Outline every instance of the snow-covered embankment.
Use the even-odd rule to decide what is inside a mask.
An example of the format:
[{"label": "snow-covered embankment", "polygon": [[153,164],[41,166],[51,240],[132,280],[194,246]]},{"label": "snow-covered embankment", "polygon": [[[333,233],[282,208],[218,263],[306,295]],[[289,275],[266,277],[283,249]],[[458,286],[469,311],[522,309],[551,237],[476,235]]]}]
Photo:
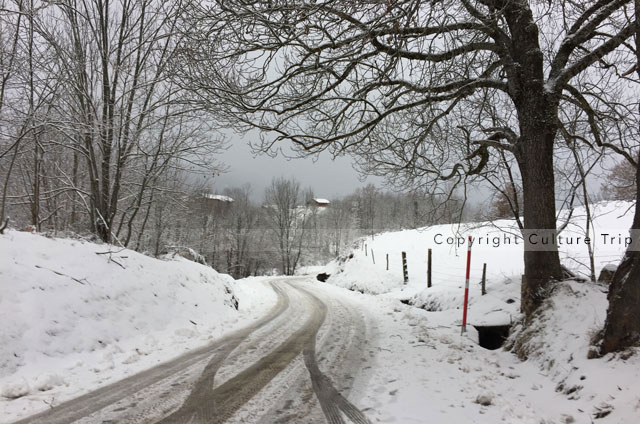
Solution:
[{"label": "snow-covered embankment", "polygon": [[[461,225],[439,225],[422,229],[382,233],[361,241],[357,247],[321,270],[331,275],[326,283],[364,293],[358,297],[381,315],[384,310],[391,318],[372,324],[373,332],[378,334],[369,346],[382,366],[368,374],[369,382],[356,391],[362,405],[370,404],[375,418],[380,421],[447,423],[451,422],[570,423],[640,423],[640,355],[627,352],[589,359],[593,337],[603,326],[608,305],[606,284],[570,281],[559,282],[530,325],[523,331],[520,312],[520,284],[523,271],[523,244],[513,243],[518,230],[512,219],[492,223],[484,222]],[[631,224],[633,205],[626,202],[609,202],[593,205],[593,240],[596,274],[605,266],[618,263],[625,249],[618,236],[625,237]],[[563,265],[579,274],[588,275],[588,247],[577,238],[584,238],[585,210],[577,207],[570,223],[562,234],[566,243],[559,247]],[[514,333],[505,346],[513,351],[483,349],[478,346],[474,326],[507,325],[515,322]],[[459,236],[464,241],[469,234],[479,242],[472,246],[471,278],[468,334],[460,335],[464,289],[466,245],[457,246]],[[427,288],[427,249],[432,249],[433,287]],[[409,283],[403,284],[401,251],[408,253]],[[482,263],[487,263],[487,295],[481,296]],[[385,266],[389,254],[389,271]],[[568,215],[563,211],[560,220]]]},{"label": "snow-covered embankment", "polygon": [[71,239],[54,239],[23,232],[8,231],[0,237],[0,375],[0,422],[11,421],[27,413],[32,413],[172,358],[190,349],[203,345],[265,313],[275,303],[275,294],[263,284],[235,280],[210,268],[179,257],[160,260],[114,246]]}]

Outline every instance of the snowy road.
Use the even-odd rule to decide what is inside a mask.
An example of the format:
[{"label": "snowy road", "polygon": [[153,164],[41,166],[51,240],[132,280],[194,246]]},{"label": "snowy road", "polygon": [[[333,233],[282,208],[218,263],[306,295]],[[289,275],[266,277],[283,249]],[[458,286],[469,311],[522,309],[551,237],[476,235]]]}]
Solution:
[{"label": "snowy road", "polygon": [[268,314],[250,326],[230,334],[205,348],[199,349],[168,362],[60,405],[46,412],[27,418],[19,423],[223,423],[277,423],[295,422],[336,424],[349,422],[360,424],[369,422],[362,412],[347,399],[355,377],[362,365],[362,352],[365,342],[365,325],[362,313],[345,299],[316,288],[308,278],[288,278],[268,281],[278,295],[278,302]]}]

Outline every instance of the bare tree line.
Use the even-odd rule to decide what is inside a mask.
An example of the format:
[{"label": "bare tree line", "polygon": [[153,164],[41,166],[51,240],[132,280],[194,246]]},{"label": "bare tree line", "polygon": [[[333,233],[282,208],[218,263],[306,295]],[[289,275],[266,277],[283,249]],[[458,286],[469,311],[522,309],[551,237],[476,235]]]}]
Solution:
[{"label": "bare tree line", "polygon": [[[295,178],[276,178],[265,190],[263,204],[252,201],[252,193],[249,186],[224,190],[221,195],[212,195],[205,191],[193,191],[185,202],[189,204],[188,211],[164,228],[167,233],[163,235],[165,242],[159,250],[149,252],[157,255],[190,247],[203,255],[207,263],[219,271],[228,273],[237,278],[273,273],[293,275],[300,266],[323,264],[351,248],[355,239],[384,231],[417,228],[458,219],[462,202],[449,200],[446,206],[440,205],[440,200],[422,192],[396,193],[382,191],[371,185],[356,190],[351,194],[338,199],[331,199],[328,206],[318,205],[312,189],[303,190]],[[443,214],[443,209],[448,210],[448,215]],[[156,239],[151,233],[148,237]]]},{"label": "bare tree line", "polygon": [[235,201],[228,207],[212,207],[203,196],[212,177],[225,168],[214,159],[224,146],[215,126],[216,118],[193,91],[185,88],[178,77],[187,32],[182,28],[194,5],[183,1],[169,3],[147,0],[141,2],[4,0],[0,4],[1,41],[0,64],[2,75],[0,90],[0,229],[6,227],[9,218],[16,227],[56,233],[93,234],[101,240],[157,255],[186,248],[205,253],[208,261],[220,269],[239,277],[267,271],[279,263],[280,272],[291,275],[300,263],[309,263],[310,258],[337,253],[357,235],[392,228],[410,228],[451,218],[454,212],[433,206],[444,201],[414,191],[407,197],[385,193],[369,185],[346,199],[334,201],[326,213],[307,206],[313,193],[303,192],[295,180],[276,180],[265,194],[267,207],[252,204],[248,187],[233,189],[225,193]]},{"label": "bare tree line", "polygon": [[194,173],[210,174],[221,169],[213,157],[223,146],[209,118],[190,104],[188,93],[169,80],[171,59],[179,42],[176,24],[184,12],[184,2],[134,1],[114,2],[97,0],[49,2],[2,1],[0,15],[2,30],[0,112],[0,174],[3,184],[0,215],[3,221],[10,217],[20,225],[30,224],[37,230],[92,232],[104,241],[139,246],[158,202],[180,204],[178,193],[185,191],[176,182]]}]

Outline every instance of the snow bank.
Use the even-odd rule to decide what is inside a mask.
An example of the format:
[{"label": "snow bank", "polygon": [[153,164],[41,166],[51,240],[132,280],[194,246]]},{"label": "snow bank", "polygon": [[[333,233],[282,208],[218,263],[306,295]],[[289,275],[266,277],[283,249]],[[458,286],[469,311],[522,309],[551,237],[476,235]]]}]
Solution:
[{"label": "snow bank", "polygon": [[603,328],[608,304],[605,290],[601,284],[569,282],[558,283],[552,295],[544,304],[526,330],[519,323],[510,338],[509,345],[523,358],[538,365],[541,372],[556,383],[555,391],[578,404],[593,418],[606,418],[605,422],[618,423],[626,423],[637,422],[640,417],[640,354],[630,356],[630,352],[619,354],[609,354],[602,358],[588,359],[592,338]]},{"label": "snow bank", "polygon": [[[612,355],[599,359],[587,360],[589,338],[602,324],[606,299],[601,287],[595,284],[570,282],[561,284],[534,323],[527,342],[531,345],[529,361],[523,362],[510,351],[482,349],[474,340],[473,327],[464,335],[460,334],[461,311],[453,309],[431,312],[403,304],[387,295],[373,296],[350,292],[350,297],[376,318],[367,327],[368,348],[363,350],[364,366],[350,395],[355,403],[367,412],[372,422],[404,423],[553,424],[569,423],[636,424],[640,415],[640,361],[638,356],[628,358]],[[328,290],[341,290],[328,284],[321,286]]]},{"label": "snow bank", "polygon": [[[353,251],[329,264],[324,271],[332,275],[326,283],[377,296],[360,296],[381,314],[392,308],[393,321],[370,324],[376,336],[371,347],[380,366],[370,372],[370,385],[356,391],[363,405],[371,408],[377,421],[394,422],[563,423],[640,423],[640,355],[617,354],[598,359],[587,359],[593,335],[603,327],[608,304],[605,285],[568,281],[560,283],[526,332],[519,326],[520,284],[523,271],[523,244],[505,243],[505,236],[519,233],[513,221],[503,220],[492,223],[475,223],[462,226],[441,225],[415,230],[379,234],[364,240]],[[625,244],[605,242],[604,234],[624,237],[628,232],[633,216],[633,205],[627,202],[605,202],[594,205],[592,242],[595,252],[596,277],[601,269],[617,264],[625,250]],[[472,326],[505,325],[516,323],[508,349],[517,341],[516,351],[525,353],[529,361],[521,362],[511,351],[482,349],[477,344],[477,333]],[[468,334],[460,336],[467,245],[446,244],[446,237],[469,236],[492,239],[499,236],[500,245],[476,243],[472,249]],[[560,245],[561,261],[572,271],[588,277],[588,252],[585,244]],[[584,237],[585,211],[580,207],[573,212],[571,222],[562,234],[567,238]],[[427,289],[427,248],[432,248],[433,287]],[[401,264],[401,251],[408,253],[409,283],[404,285]],[[481,296],[482,263],[487,263],[487,295]],[[386,254],[389,254],[389,270],[386,269]],[[560,221],[568,214],[563,211]]]},{"label": "snow bank", "polygon": [[[496,290],[502,291],[504,283],[517,282],[524,270],[522,240],[516,238],[521,234],[514,220],[500,220],[492,222],[484,222],[455,225],[440,225],[419,229],[384,233],[360,240],[359,247],[348,254],[331,262],[324,271],[332,275],[327,282],[341,287],[372,294],[389,293],[392,297],[411,298],[419,293],[416,303],[429,303],[433,292],[440,291],[437,297],[444,303],[441,308],[452,307],[459,299],[460,288],[464,285],[466,256],[466,244],[461,244],[468,236],[472,236],[476,242],[472,247],[471,278],[471,296],[479,294],[483,263],[487,263],[487,289],[490,294]],[[594,227],[591,244],[595,252],[596,277],[602,268],[610,264],[617,264],[625,249],[624,244],[617,241],[604,243],[603,235],[618,236],[627,234],[633,218],[633,205],[629,202],[603,202],[592,206],[593,223]],[[564,244],[559,247],[562,264],[579,275],[588,276],[588,249],[584,243]],[[564,238],[576,239],[585,237],[586,215],[583,207],[573,210],[569,226],[561,233]],[[427,276],[427,250],[432,248],[432,288],[426,290]],[[403,281],[401,252],[407,252],[409,282],[406,286]],[[519,288],[513,286],[512,294],[519,300]],[[563,222],[569,212],[560,213],[559,222]],[[386,269],[386,259],[389,255],[389,270]]]},{"label": "snow bank", "polygon": [[57,403],[172,358],[187,350],[207,343],[266,311],[275,302],[275,295],[262,284],[234,281],[231,277],[180,257],[157,260],[129,250],[70,239],[51,239],[35,234],[10,231],[0,237],[0,323],[0,408],[3,412],[0,421],[17,419],[19,415],[45,408],[53,401]]}]

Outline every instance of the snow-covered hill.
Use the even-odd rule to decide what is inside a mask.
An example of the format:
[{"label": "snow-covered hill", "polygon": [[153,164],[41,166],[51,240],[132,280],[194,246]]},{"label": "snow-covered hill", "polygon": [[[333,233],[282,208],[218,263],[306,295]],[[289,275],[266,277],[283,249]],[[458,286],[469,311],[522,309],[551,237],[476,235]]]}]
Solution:
[{"label": "snow-covered hill", "polygon": [[275,295],[262,284],[251,284],[251,280],[239,282],[210,268],[179,257],[160,260],[109,245],[97,244],[71,239],[53,239],[30,233],[8,231],[0,241],[0,422],[12,421],[26,410],[33,412],[139,371],[176,356],[187,350],[204,344],[264,313],[275,301]]},{"label": "snow-covered hill", "polygon": [[[469,310],[469,323],[475,325],[508,325],[518,320],[520,313],[521,276],[524,272],[523,255],[524,244],[514,219],[456,225],[440,225],[413,230],[382,233],[359,241],[352,251],[328,264],[323,271],[330,275],[327,283],[368,294],[379,294],[398,299],[431,312],[454,311],[448,319],[450,325],[461,325],[460,309],[463,305],[467,247],[466,241],[468,236],[472,237]],[[596,276],[604,266],[617,264],[625,251],[625,241],[633,216],[633,204],[629,202],[602,202],[592,206],[591,245],[594,251]],[[577,275],[589,276],[588,246],[584,243],[586,223],[585,209],[581,207],[574,210],[559,243],[562,264]],[[432,248],[432,287],[427,289],[427,250]],[[594,318],[601,326],[607,303],[598,302],[600,308],[594,311]],[[401,252],[406,252],[408,266],[409,282],[404,284]],[[482,264],[487,264],[486,279],[487,295],[481,296]],[[564,222],[569,213],[562,210],[559,222]],[[387,271],[387,254],[389,259]]]},{"label": "snow-covered hill", "polygon": [[[434,226],[421,229],[382,233],[359,241],[359,247],[328,265],[325,270],[331,275],[329,282],[335,285],[374,294],[402,292],[401,296],[411,296],[426,288],[427,276],[427,250],[432,249],[432,292],[449,288],[457,289],[464,283],[467,246],[465,242],[468,235],[473,237],[471,269],[472,291],[479,293],[483,263],[487,263],[487,287],[495,287],[506,279],[519,278],[523,271],[523,243],[514,220],[497,220],[499,221]],[[596,259],[596,275],[606,264],[617,264],[625,249],[624,240],[619,240],[618,235],[625,237],[630,227],[633,215],[633,205],[628,202],[604,202],[592,206],[593,226],[591,237]],[[561,234],[563,244],[559,248],[563,265],[581,275],[588,276],[588,252],[584,232],[586,217],[584,207],[574,209],[569,225]],[[403,251],[407,253],[409,283],[404,285],[402,272],[401,255]],[[558,222],[563,222],[568,212],[562,211]],[[386,270],[386,259],[389,255],[389,271]],[[606,245],[602,237],[609,233]],[[611,243],[610,236],[615,236],[615,240]]]}]

